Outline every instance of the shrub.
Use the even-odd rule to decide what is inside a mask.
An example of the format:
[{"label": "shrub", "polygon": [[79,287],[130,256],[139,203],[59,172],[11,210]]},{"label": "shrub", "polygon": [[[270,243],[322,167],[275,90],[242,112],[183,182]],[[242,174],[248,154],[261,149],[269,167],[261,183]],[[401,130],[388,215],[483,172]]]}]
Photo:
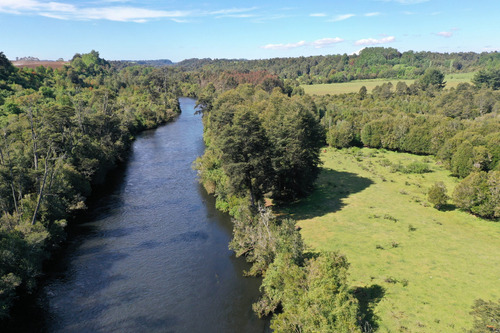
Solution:
[{"label": "shrub", "polygon": [[428,200],[436,209],[440,209],[442,206],[446,204],[449,198],[447,194],[447,190],[446,187],[443,182],[437,182],[429,189],[428,194]]},{"label": "shrub", "polygon": [[498,302],[489,301],[489,302],[479,299],[474,302],[473,310],[471,313],[475,318],[473,327],[471,333],[489,332],[500,333],[500,298]]},{"label": "shrub", "polygon": [[457,206],[479,216],[489,218],[496,218],[500,217],[500,171],[491,171],[487,173],[483,171],[479,172],[473,172],[458,184],[455,189],[453,195],[453,200]]},{"label": "shrub", "polygon": [[409,165],[404,168],[403,172],[405,173],[420,174],[427,173],[431,171],[428,164],[427,163],[417,162],[416,161],[409,164]]}]

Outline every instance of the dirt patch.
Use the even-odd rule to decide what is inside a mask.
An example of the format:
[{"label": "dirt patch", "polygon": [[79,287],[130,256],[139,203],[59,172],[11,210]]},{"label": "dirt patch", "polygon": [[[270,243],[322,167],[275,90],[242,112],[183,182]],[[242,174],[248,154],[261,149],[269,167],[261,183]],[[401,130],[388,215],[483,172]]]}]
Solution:
[{"label": "dirt patch", "polygon": [[55,69],[59,69],[63,67],[65,65],[70,63],[67,61],[12,61],[13,65],[17,67],[22,68],[26,67],[29,68],[34,69],[40,66],[49,67]]}]

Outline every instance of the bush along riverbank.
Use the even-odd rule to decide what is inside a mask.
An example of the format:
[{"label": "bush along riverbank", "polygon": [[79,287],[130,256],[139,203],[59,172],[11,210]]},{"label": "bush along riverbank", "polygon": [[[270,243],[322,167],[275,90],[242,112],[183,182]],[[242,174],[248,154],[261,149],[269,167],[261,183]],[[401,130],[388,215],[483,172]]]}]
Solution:
[{"label": "bush along riverbank", "polygon": [[14,300],[19,293],[29,293],[35,289],[37,280],[42,275],[42,264],[65,238],[65,228],[68,219],[85,210],[85,200],[90,194],[93,185],[103,183],[106,174],[125,158],[135,135],[143,130],[155,127],[171,120],[180,112],[178,100],[179,90],[172,80],[165,80],[175,75],[167,70],[156,70],[145,68],[126,68],[119,71],[113,68],[94,51],[87,54],[76,54],[70,64],[59,70],[42,67],[18,70],[0,53],[0,230],[0,319],[7,319]]},{"label": "bush along riverbank", "polygon": [[301,331],[305,332],[322,331],[349,332],[360,331],[359,306],[348,287],[346,281],[349,264],[344,256],[334,252],[312,254],[305,251],[300,233],[291,219],[276,217],[266,203],[292,201],[309,193],[319,172],[319,159],[320,149],[324,144],[324,134],[308,97],[299,96],[289,97],[278,88],[269,93],[250,85],[241,85],[235,89],[225,92],[202,106],[206,148],[205,153],[195,163],[201,182],[208,191],[216,197],[216,205],[220,210],[228,212],[233,216],[234,232],[230,247],[239,256],[244,256],[252,265],[246,275],[263,275],[262,296],[252,307],[259,316],[271,316],[271,326],[275,332]]}]

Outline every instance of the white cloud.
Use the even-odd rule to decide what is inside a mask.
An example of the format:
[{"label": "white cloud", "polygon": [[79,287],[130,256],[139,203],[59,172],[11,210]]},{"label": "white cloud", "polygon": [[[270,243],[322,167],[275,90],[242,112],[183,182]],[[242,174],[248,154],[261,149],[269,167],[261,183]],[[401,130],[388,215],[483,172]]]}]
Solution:
[{"label": "white cloud", "polygon": [[235,8],[225,9],[214,11],[209,12],[210,15],[228,15],[253,11],[257,9],[257,7],[253,7],[249,8]]},{"label": "white cloud", "polygon": [[274,14],[276,15],[260,16],[255,16],[253,20],[251,21],[254,23],[259,23],[259,24],[263,23],[267,21],[276,20],[278,20],[291,17],[290,15],[280,14]]},{"label": "white cloud", "polygon": [[252,18],[256,16],[253,14],[227,14],[229,15],[224,15],[218,16],[215,18]]},{"label": "white cloud", "polygon": [[44,2],[33,0],[0,0],[0,11],[10,13],[16,14],[20,14],[27,11],[34,11],[63,12],[73,12],[77,9],[74,5],[57,2]]},{"label": "white cloud", "polygon": [[263,46],[260,48],[267,49],[279,50],[282,49],[288,49],[301,47],[306,45],[306,43],[305,41],[301,41],[296,43],[280,44],[268,44],[264,46]]},{"label": "white cloud", "polygon": [[448,31],[444,31],[436,33],[436,35],[441,36],[447,38],[452,37],[453,33],[454,32]]},{"label": "white cloud", "polygon": [[[222,9],[214,11],[193,11],[171,10],[172,11],[149,9],[138,7],[122,5],[130,0],[101,0],[92,2],[82,3],[76,5],[60,2],[47,2],[40,0],[0,0],[0,12],[19,15],[38,15],[51,18],[65,20],[106,20],[122,22],[129,22],[144,23],[150,20],[157,19],[169,19],[176,22],[183,23],[188,22],[187,18],[214,16],[219,18],[223,17],[244,18],[255,17],[250,12],[258,8],[257,7],[245,8],[234,8]],[[102,5],[105,4],[104,8],[98,4]],[[115,2],[119,6],[114,6]]]},{"label": "white cloud", "polygon": [[55,19],[64,20],[68,20],[68,18],[66,16],[54,14],[55,13],[40,12],[39,15],[42,16]]},{"label": "white cloud", "polygon": [[321,48],[330,46],[344,41],[342,38],[337,37],[333,38],[325,38],[317,40],[312,42],[300,41],[296,43],[280,44],[268,44],[260,48],[266,49],[279,50],[296,48],[301,47],[310,46],[316,48]]},{"label": "white cloud", "polygon": [[313,13],[308,15],[311,17],[325,17],[328,15],[324,13]]},{"label": "white cloud", "polygon": [[310,45],[316,48],[321,48],[330,46],[344,41],[342,38],[336,37],[334,38],[326,38],[320,39],[310,43]]},{"label": "white cloud", "polygon": [[372,12],[370,13],[365,13],[364,16],[369,17],[378,16],[382,13],[378,12]]},{"label": "white cloud", "polygon": [[189,23],[190,21],[186,19],[171,18],[170,20],[175,22],[178,23]]},{"label": "white cloud", "polygon": [[76,8],[74,5],[61,3],[57,2],[49,2],[44,9],[51,11],[62,12],[73,12],[77,9]]},{"label": "white cloud", "polygon": [[342,15],[338,15],[331,19],[330,21],[332,22],[336,22],[345,20],[355,16],[355,14],[344,14]]},{"label": "white cloud", "polygon": [[389,43],[396,41],[394,36],[390,36],[379,39],[372,39],[374,38],[363,39],[359,40],[354,43],[356,45],[375,45]]},{"label": "white cloud", "polygon": [[497,47],[487,46],[483,48],[482,51],[487,52],[493,52],[500,51],[500,47]]},{"label": "white cloud", "polygon": [[407,5],[416,4],[427,2],[430,0],[395,0],[396,2]]},{"label": "white cloud", "polygon": [[383,0],[381,1],[388,2],[396,2],[405,5],[409,5],[418,4],[430,1],[428,0]]},{"label": "white cloud", "polygon": [[0,9],[3,10],[31,10],[36,9],[39,5],[40,4],[36,1],[30,0],[0,0]]},{"label": "white cloud", "polygon": [[104,8],[88,8],[80,10],[73,16],[78,19],[87,20],[99,20],[101,19],[113,21],[144,23],[149,19],[168,18],[180,18],[188,16],[190,12],[178,11],[166,11],[154,10],[132,7],[108,7]]},{"label": "white cloud", "polygon": [[182,11],[172,11],[152,10],[134,7],[98,7],[78,8],[74,5],[58,2],[44,2],[33,0],[0,0],[0,11],[18,14],[34,14],[57,19],[95,20],[103,19],[112,21],[133,22],[141,23],[145,22],[149,19],[158,18],[176,18],[188,16],[190,12]]}]

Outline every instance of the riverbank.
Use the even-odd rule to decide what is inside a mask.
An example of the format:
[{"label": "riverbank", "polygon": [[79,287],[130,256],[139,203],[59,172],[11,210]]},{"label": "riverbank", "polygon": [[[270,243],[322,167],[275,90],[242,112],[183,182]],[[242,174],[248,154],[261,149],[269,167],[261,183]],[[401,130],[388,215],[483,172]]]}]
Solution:
[{"label": "riverbank", "polygon": [[71,251],[72,243],[79,237],[82,232],[80,224],[87,219],[88,212],[93,210],[103,198],[110,195],[122,182],[132,150],[132,146],[136,137],[176,120],[181,111],[179,106],[177,113],[169,113],[157,123],[152,123],[142,126],[136,130],[121,152],[116,160],[112,163],[104,164],[102,168],[97,171],[91,185],[92,190],[85,200],[85,209],[72,211],[67,218],[68,222],[64,226],[64,230],[61,230],[57,240],[45,246],[50,249],[44,257],[41,271],[37,275],[29,290],[22,288],[18,288],[9,316],[0,321],[1,331],[24,332],[34,332],[40,329],[39,324],[44,321],[45,312],[44,305],[38,304],[38,296],[47,280],[54,278],[53,273],[54,269],[60,266],[68,251]]},{"label": "riverbank", "polygon": [[242,277],[242,271],[248,268],[244,260],[237,260],[227,246],[233,229],[228,216],[215,210],[213,202],[197,182],[196,173],[191,167],[192,161],[203,152],[201,115],[194,115],[195,100],[180,98],[182,114],[172,122],[155,130],[142,133],[133,144],[127,165],[122,175],[112,175],[115,180],[107,193],[91,204],[85,218],[74,225],[74,237],[69,241],[68,250],[59,263],[54,266],[38,297],[38,303],[46,307],[44,327],[46,331],[55,332],[71,330],[82,331],[134,331],[163,332],[169,329],[179,332],[203,331],[208,332],[250,332],[263,331],[267,322],[259,319],[251,312],[251,304],[258,296],[259,279],[250,279]]}]

